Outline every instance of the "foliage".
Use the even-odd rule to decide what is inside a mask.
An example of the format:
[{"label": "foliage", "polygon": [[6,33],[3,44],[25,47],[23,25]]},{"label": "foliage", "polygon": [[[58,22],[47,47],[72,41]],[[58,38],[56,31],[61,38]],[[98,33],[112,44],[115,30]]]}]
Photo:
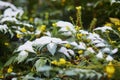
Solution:
[{"label": "foliage", "polygon": [[[62,0],[63,2],[59,0],[57,1],[55,0],[55,3],[59,4],[58,6],[65,7],[67,7],[65,11],[75,10],[76,14],[76,20],[73,19],[75,18],[70,17],[71,22],[70,22],[59,20],[55,17],[54,16],[54,19],[49,18],[56,15],[51,15],[53,14],[48,8],[46,13],[44,13],[45,8],[42,13],[38,16],[39,11],[35,13],[33,10],[33,12],[28,9],[28,12],[24,11],[20,8],[18,8],[12,4],[7,2],[0,1],[1,5],[0,28],[0,42],[1,46],[0,48],[3,54],[0,54],[2,56],[0,59],[1,60],[0,65],[1,70],[0,71],[0,76],[1,78],[6,80],[10,79],[35,80],[39,79],[40,80],[47,80],[45,79],[52,80],[91,80],[112,79],[119,79],[119,75],[113,75],[120,72],[115,70],[118,65],[119,67],[119,59],[120,61],[119,53],[120,47],[119,43],[120,39],[120,20],[117,18],[109,18],[110,22],[106,21],[106,24],[100,27],[94,27],[99,24],[97,24],[97,20],[99,20],[99,18],[104,19],[99,16],[100,15],[99,13],[95,19],[94,17],[90,24],[86,23],[88,27],[89,24],[89,27],[87,30],[82,20],[82,16],[87,15],[81,12],[88,8],[85,6],[80,7],[82,6],[75,7],[75,5],[71,7],[70,6],[73,2],[70,3],[65,6],[67,2],[67,0]],[[101,0],[101,1],[93,2],[92,8],[91,9],[95,9],[99,7],[101,3],[109,3],[108,5],[119,4],[119,1],[114,2],[113,0],[109,1],[105,1]],[[46,5],[44,1],[43,0],[41,5],[44,5],[44,7],[50,7]],[[51,4],[52,0],[48,1],[47,2]],[[45,18],[40,18],[38,17],[43,17],[45,14]],[[30,0],[29,5],[33,2]],[[100,9],[95,13],[94,14],[98,13]],[[34,5],[38,2],[36,1],[35,1]],[[57,7],[55,4],[53,8]],[[32,5],[30,8],[34,8]],[[87,3],[83,3],[81,5],[85,4]],[[29,14],[27,13],[31,14],[33,15],[27,15]],[[56,11],[56,9],[52,10]],[[37,8],[33,9],[34,10]]]}]

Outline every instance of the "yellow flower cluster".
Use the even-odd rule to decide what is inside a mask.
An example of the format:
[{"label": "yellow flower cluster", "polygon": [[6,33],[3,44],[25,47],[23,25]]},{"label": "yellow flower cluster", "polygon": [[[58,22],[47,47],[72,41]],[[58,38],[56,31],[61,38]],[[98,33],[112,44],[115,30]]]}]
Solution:
[{"label": "yellow flower cluster", "polygon": [[108,76],[108,78],[111,78],[115,72],[115,69],[112,63],[113,62],[108,62],[110,63],[106,66],[105,70]]},{"label": "yellow flower cluster", "polygon": [[75,29],[77,31],[79,31],[81,28],[82,27],[76,26]]},{"label": "yellow flower cluster", "polygon": [[42,25],[38,27],[38,31],[39,29],[42,33],[43,32],[46,30],[46,25]]},{"label": "yellow flower cluster", "polygon": [[59,60],[60,61],[54,60],[50,63],[57,66],[65,66],[67,63],[67,65],[72,63],[66,61],[64,58],[60,58]]},{"label": "yellow flower cluster", "polygon": [[82,39],[80,38],[84,35],[81,33],[77,33],[76,35],[77,39]]}]

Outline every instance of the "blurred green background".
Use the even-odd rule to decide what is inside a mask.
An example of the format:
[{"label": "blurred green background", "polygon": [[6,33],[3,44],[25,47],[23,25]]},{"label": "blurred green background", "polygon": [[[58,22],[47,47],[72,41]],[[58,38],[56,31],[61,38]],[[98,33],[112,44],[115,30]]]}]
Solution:
[{"label": "blurred green background", "polygon": [[75,7],[78,6],[82,6],[82,18],[84,27],[88,27],[91,21],[94,17],[97,18],[98,22],[97,20],[97,25],[95,26],[102,26],[105,22],[109,21],[109,17],[120,18],[120,7],[119,2],[112,2],[115,0],[5,0],[3,1],[8,1],[14,4],[19,7],[20,5],[25,11],[25,12],[29,19],[31,17],[35,18],[33,17],[38,17],[44,19],[45,14],[48,14],[50,20],[55,20],[53,19],[58,20],[56,19],[61,20],[70,21],[69,17],[71,16],[75,21],[76,19],[76,14]]}]

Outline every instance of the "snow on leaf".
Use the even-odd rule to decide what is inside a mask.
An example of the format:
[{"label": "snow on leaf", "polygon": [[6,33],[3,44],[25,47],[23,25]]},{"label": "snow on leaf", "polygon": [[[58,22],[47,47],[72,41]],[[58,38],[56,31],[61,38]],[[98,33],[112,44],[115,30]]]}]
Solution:
[{"label": "snow on leaf", "polygon": [[67,48],[63,47],[62,47],[57,51],[60,52],[67,56],[67,57],[71,57],[70,56],[68,52]]},{"label": "snow on leaf", "polygon": [[107,48],[102,49],[102,52],[106,53],[110,53],[111,49],[110,51],[110,48],[106,47]]},{"label": "snow on leaf", "polygon": [[39,71],[40,68],[44,66],[45,66],[45,65],[47,61],[43,59],[40,59],[36,61],[34,65],[35,66],[37,71]]},{"label": "snow on leaf", "polygon": [[100,50],[99,53],[95,56],[98,58],[102,59],[103,58],[103,54]]},{"label": "snow on leaf", "polygon": [[25,51],[21,51],[16,59],[17,59],[18,63],[22,62],[23,61],[27,58],[28,54],[29,53]]},{"label": "snow on leaf", "polygon": [[72,55],[73,56],[75,54],[73,50],[69,49],[68,50],[67,49],[68,53]]},{"label": "snow on leaf", "polygon": [[94,46],[98,47],[103,47],[107,46],[103,43],[99,43]]},{"label": "snow on leaf", "polygon": [[[18,16],[20,18],[22,15],[23,14],[23,10],[22,9],[13,10],[12,8],[8,8],[4,11],[4,13],[3,13],[3,17],[17,17]],[[19,16],[18,15],[19,15]]]},{"label": "snow on leaf", "polygon": [[109,55],[106,57],[107,62],[108,61],[112,61],[113,59],[113,57]]},{"label": "snow on leaf", "polygon": [[3,9],[9,7],[15,10],[17,9],[14,5],[8,2],[0,1],[0,9]]},{"label": "snow on leaf", "polygon": [[18,47],[17,51],[23,51],[24,50],[35,53],[35,52],[32,47],[32,42],[30,41],[25,42],[23,45],[22,45]]},{"label": "snow on leaf", "polygon": [[106,32],[106,30],[112,30],[112,28],[110,27],[105,26],[103,27],[99,27],[93,30],[101,30],[102,32]]},{"label": "snow on leaf", "polygon": [[0,22],[3,23],[7,21],[12,22],[18,22],[18,20],[14,17],[5,17],[3,18],[2,18]]},{"label": "snow on leaf", "polygon": [[57,46],[57,44],[53,43],[49,43],[47,46],[48,51],[53,55],[55,54]]},{"label": "snow on leaf", "polygon": [[88,51],[91,53],[95,53],[95,52],[92,47],[88,47],[87,50]]},{"label": "snow on leaf", "polygon": [[112,50],[111,53],[112,54],[113,54],[117,53],[118,49],[119,48],[116,48]]},{"label": "snow on leaf", "polygon": [[8,32],[8,28],[7,25],[3,24],[5,25],[0,25],[0,31],[6,33]]},{"label": "snow on leaf", "polygon": [[86,44],[83,42],[79,42],[79,45],[75,47],[77,47],[79,49],[86,49]]}]

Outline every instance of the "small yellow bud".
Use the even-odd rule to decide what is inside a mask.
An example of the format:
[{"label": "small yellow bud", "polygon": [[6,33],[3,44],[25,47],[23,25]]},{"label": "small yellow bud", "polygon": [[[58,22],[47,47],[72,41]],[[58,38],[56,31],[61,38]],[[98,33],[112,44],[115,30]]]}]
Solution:
[{"label": "small yellow bud", "polygon": [[83,50],[79,50],[78,53],[79,54],[83,54]]},{"label": "small yellow bud", "polygon": [[59,64],[63,65],[66,64],[66,60],[64,58],[60,58],[59,63]]},{"label": "small yellow bud", "polygon": [[115,69],[112,63],[113,62],[109,62],[109,63],[106,67],[105,69],[107,74],[109,78],[111,78],[115,71]]},{"label": "small yellow bud", "polygon": [[112,23],[106,23],[105,26],[112,27]]},{"label": "small yellow bud", "polygon": [[57,24],[55,23],[52,24],[53,27],[57,27]]},{"label": "small yellow bud", "polygon": [[71,62],[67,62],[68,65],[71,65]]},{"label": "small yellow bud", "polygon": [[16,37],[18,38],[22,38],[22,34],[17,34]]},{"label": "small yellow bud", "polygon": [[82,10],[80,9],[83,7],[79,6],[75,8],[78,10]]},{"label": "small yellow bud", "polygon": [[71,45],[69,44],[65,44],[66,49],[67,48],[71,48]]},{"label": "small yellow bud", "polygon": [[11,73],[13,70],[13,68],[14,67],[10,66],[7,71],[9,73]]},{"label": "small yellow bud", "polygon": [[22,29],[21,27],[21,32],[26,32],[27,30],[23,27]]},{"label": "small yellow bud", "polygon": [[120,27],[118,27],[118,31],[120,31]]},{"label": "small yellow bud", "polygon": [[111,41],[112,44],[116,43],[116,41]]},{"label": "small yellow bud", "polygon": [[7,42],[5,42],[4,45],[7,46],[10,44]]},{"label": "small yellow bud", "polygon": [[54,59],[51,63],[51,64],[58,65],[58,62],[55,60]]},{"label": "small yellow bud", "polygon": [[81,39],[81,38],[83,35],[84,34],[78,33],[76,35],[77,39]]},{"label": "small yellow bud", "polygon": [[78,61],[80,59],[77,55],[76,58]]},{"label": "small yellow bud", "polygon": [[82,27],[76,26],[75,29],[77,31],[79,31],[81,28]]},{"label": "small yellow bud", "polygon": [[33,66],[31,69],[31,72],[35,71],[35,68]]}]

